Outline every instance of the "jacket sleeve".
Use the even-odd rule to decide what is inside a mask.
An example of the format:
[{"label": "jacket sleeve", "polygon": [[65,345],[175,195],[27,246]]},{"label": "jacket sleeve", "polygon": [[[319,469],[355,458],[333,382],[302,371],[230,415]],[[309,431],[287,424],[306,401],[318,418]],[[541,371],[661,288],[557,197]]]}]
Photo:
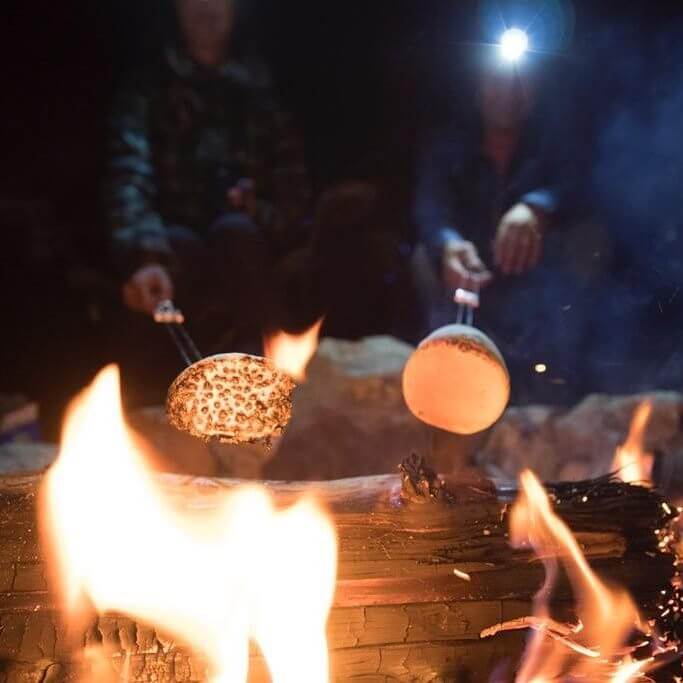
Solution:
[{"label": "jacket sleeve", "polygon": [[307,165],[303,135],[294,116],[280,106],[274,93],[268,84],[255,89],[252,93],[248,126],[249,144],[249,164],[248,173],[254,181],[257,201],[256,220],[268,233],[270,238],[277,243],[285,245],[298,239],[307,228],[307,222],[310,218],[313,192]]},{"label": "jacket sleeve", "polygon": [[549,217],[552,226],[560,226],[578,210],[581,196],[577,165],[571,158],[560,159],[552,150],[537,158],[529,160],[524,175],[516,193],[510,197],[509,205],[520,202],[541,210]]},{"label": "jacket sleeve", "polygon": [[439,133],[422,142],[418,157],[415,202],[415,217],[418,241],[426,247],[431,259],[435,264],[440,261],[444,245],[451,240],[464,239],[457,226],[456,209],[450,185],[451,172],[454,162],[454,143],[447,134]]},{"label": "jacket sleeve", "polygon": [[[592,127],[592,116],[585,104],[591,98],[583,90],[584,86],[578,74],[571,70],[564,79],[555,79],[547,88],[537,116],[530,126],[539,143],[535,154],[528,165],[529,172],[524,174],[517,196],[512,198],[544,211],[550,218],[552,226],[560,229],[585,216],[589,211],[587,199],[590,174],[591,142],[594,138]],[[573,77],[579,79],[572,84]],[[579,97],[582,92],[587,97]]]},{"label": "jacket sleeve", "polygon": [[166,262],[171,252],[165,227],[160,214],[154,209],[157,191],[147,120],[148,98],[140,88],[130,87],[120,93],[115,99],[108,122],[108,136],[104,199],[107,227],[115,267],[124,274],[129,273],[144,262]]},{"label": "jacket sleeve", "polygon": [[583,204],[583,194],[578,164],[572,160],[552,159],[545,159],[538,165],[538,169],[533,178],[527,178],[526,187],[519,192],[516,197],[511,197],[510,205],[518,201],[541,210],[549,217],[552,227],[562,228],[569,221],[581,215]]}]

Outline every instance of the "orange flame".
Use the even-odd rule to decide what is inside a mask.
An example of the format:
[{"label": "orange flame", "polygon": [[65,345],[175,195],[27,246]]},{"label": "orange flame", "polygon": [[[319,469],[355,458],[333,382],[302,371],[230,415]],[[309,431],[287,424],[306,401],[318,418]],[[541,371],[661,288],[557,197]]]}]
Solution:
[{"label": "orange flame", "polygon": [[112,654],[107,652],[106,648],[102,646],[87,645],[83,650],[80,656],[79,683],[121,683],[122,680],[125,683],[130,680],[130,657],[126,656],[121,671],[117,671]]},{"label": "orange flame", "polygon": [[336,536],[332,523],[310,498],[279,512],[263,487],[247,486],[219,494],[210,509],[179,509],[166,497],[124,423],[120,404],[118,371],[112,365],[102,371],[91,385],[73,404],[67,417],[60,456],[47,475],[41,498],[41,520],[50,547],[58,586],[70,620],[78,620],[88,599],[99,612],[115,611],[153,624],[174,635],[208,657],[212,683],[238,683],[247,679],[249,638],[255,640],[263,652],[274,682],[324,683],[329,677],[325,626],[334,591],[336,567]]},{"label": "orange flame", "polygon": [[[572,676],[589,680],[606,680],[613,675],[622,675],[617,680],[629,680],[627,671],[635,670],[634,663],[614,662],[632,629],[640,624],[638,612],[629,596],[623,591],[606,587],[589,566],[576,540],[567,526],[553,511],[548,497],[541,484],[532,472],[525,470],[520,476],[520,494],[511,511],[510,531],[511,541],[514,547],[531,546],[546,567],[546,581],[536,597],[534,606],[536,630],[527,649],[516,683],[539,683],[558,680],[573,680]],[[563,563],[576,597],[576,610],[579,621],[576,627],[561,632],[552,625],[557,623],[550,618],[549,599],[558,571],[558,558]]]},{"label": "orange flame", "polygon": [[277,368],[286,373],[298,381],[304,381],[306,368],[310,360],[317,350],[320,331],[323,321],[322,317],[309,328],[300,334],[290,334],[283,331],[264,336],[264,355],[274,363]]},{"label": "orange flame", "polygon": [[653,456],[644,450],[645,431],[652,412],[652,405],[650,401],[643,401],[636,410],[632,419],[628,436],[624,444],[617,447],[612,464],[612,469],[623,482],[645,485],[650,485],[653,465]]}]

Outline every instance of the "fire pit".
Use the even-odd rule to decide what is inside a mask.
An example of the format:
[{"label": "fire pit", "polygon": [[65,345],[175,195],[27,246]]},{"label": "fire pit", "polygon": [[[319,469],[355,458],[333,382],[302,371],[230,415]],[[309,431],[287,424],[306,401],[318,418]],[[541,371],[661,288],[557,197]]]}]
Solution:
[{"label": "fire pit", "polygon": [[[325,681],[329,651],[330,680],[458,681],[525,680],[547,662],[564,674],[600,681],[671,657],[672,618],[677,610],[675,588],[674,522],[678,512],[653,490],[609,478],[546,486],[549,498],[530,472],[516,486],[479,478],[450,481],[437,476],[418,455],[405,459],[399,473],[317,483],[263,482],[257,486],[240,481],[151,475],[134,441],[125,441],[113,371],[91,389],[67,425],[60,460],[49,474],[0,479],[0,574],[2,578],[0,650],[6,681],[245,681],[247,662],[249,681]],[[524,654],[525,628],[538,634]]]}]

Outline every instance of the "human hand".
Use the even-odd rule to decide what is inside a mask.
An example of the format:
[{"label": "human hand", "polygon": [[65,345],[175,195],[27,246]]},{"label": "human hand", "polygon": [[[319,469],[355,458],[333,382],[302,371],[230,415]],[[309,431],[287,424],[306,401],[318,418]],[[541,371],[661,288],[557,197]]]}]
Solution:
[{"label": "human hand", "polygon": [[462,287],[467,288],[475,287],[480,288],[486,285],[491,280],[492,275],[481,260],[474,244],[468,241],[458,239],[448,240],[444,246],[442,261],[442,275],[444,283],[449,287],[454,288]]},{"label": "human hand", "polygon": [[227,192],[227,199],[231,208],[238,211],[242,211],[253,218],[256,211],[256,204],[255,185],[253,180],[248,178],[242,178],[232,187]]},{"label": "human hand", "polygon": [[504,214],[499,223],[494,243],[494,262],[503,274],[524,274],[536,266],[540,259],[542,251],[544,233],[547,221],[544,212],[523,203],[517,203]]},{"label": "human hand", "polygon": [[159,264],[149,264],[138,269],[123,286],[122,294],[125,305],[133,311],[152,315],[161,301],[173,298],[173,283],[167,270]]}]

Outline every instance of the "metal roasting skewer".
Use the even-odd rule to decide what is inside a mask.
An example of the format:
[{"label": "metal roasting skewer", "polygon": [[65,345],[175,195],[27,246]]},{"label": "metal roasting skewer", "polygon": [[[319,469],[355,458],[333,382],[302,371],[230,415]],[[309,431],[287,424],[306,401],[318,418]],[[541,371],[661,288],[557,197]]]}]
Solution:
[{"label": "metal roasting skewer", "polygon": [[[168,331],[171,338],[186,365],[189,367],[203,358],[196,345],[184,327],[185,318],[181,310],[175,307],[171,300],[163,300],[157,307],[154,312],[154,321],[165,326]],[[220,464],[220,458],[215,445],[212,441],[208,441],[206,446],[213,459]]]},{"label": "metal roasting skewer", "polygon": [[473,326],[474,320],[474,311],[480,306],[479,288],[478,284],[473,283],[473,289],[457,288],[454,294],[453,300],[457,304],[456,323]]},{"label": "metal roasting skewer", "polygon": [[171,300],[164,300],[155,308],[154,317],[155,322],[162,324],[166,327],[173,342],[187,366],[189,366],[203,358],[194,342],[184,327],[185,319],[180,309],[176,308]]}]

